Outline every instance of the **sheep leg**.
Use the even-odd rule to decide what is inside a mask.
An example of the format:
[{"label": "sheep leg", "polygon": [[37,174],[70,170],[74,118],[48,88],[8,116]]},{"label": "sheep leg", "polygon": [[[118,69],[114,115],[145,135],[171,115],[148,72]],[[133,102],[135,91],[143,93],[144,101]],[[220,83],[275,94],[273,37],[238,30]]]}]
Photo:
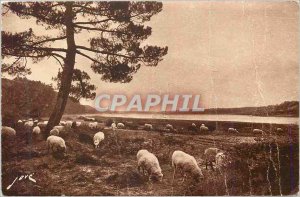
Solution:
[{"label": "sheep leg", "polygon": [[[174,167],[173,176],[173,180],[174,182],[176,170],[176,167]],[[173,182],[171,183],[173,184]]]},{"label": "sheep leg", "polygon": [[185,175],[187,174],[183,172],[182,178],[183,176],[181,183],[182,185],[184,183],[187,175]]},{"label": "sheep leg", "polygon": [[141,167],[142,166],[138,165],[138,172],[141,173]]},{"label": "sheep leg", "polygon": [[207,166],[208,168],[208,163],[209,162],[205,161],[206,169],[208,169]]},{"label": "sheep leg", "polygon": [[213,165],[212,161],[210,161],[210,165],[212,170],[214,171]]}]

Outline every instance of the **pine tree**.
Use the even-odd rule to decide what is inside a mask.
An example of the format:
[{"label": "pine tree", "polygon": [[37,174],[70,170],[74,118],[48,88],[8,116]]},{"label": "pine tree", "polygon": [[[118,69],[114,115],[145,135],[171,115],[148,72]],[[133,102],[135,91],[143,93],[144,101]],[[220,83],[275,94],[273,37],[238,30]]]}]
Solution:
[{"label": "pine tree", "polygon": [[[2,32],[2,58],[14,56],[18,58],[12,65],[3,65],[2,71],[12,74],[22,73],[25,74],[31,73],[26,64],[21,64],[22,61],[27,63],[26,58],[30,58],[36,63],[45,58],[54,57],[60,64],[63,70],[54,78],[58,83],[59,90],[55,105],[47,126],[47,131],[59,123],[64,111],[69,95],[73,96],[77,101],[81,98],[95,98],[95,86],[89,83],[90,76],[87,73],[76,68],[75,61],[77,55],[82,56],[91,61],[90,66],[94,72],[101,75],[102,80],[112,82],[116,82],[127,83],[131,81],[133,76],[141,66],[157,66],[167,52],[167,47],[150,46],[141,44],[152,34],[152,28],[143,24],[162,10],[162,3],[158,2],[74,2],[14,2],[1,4],[7,11],[15,14],[22,19],[34,18],[37,24],[44,26],[46,30],[51,29],[59,30],[59,35],[54,37],[46,36],[37,36],[32,29],[20,33]],[[84,36],[88,38],[89,46],[83,46],[76,43],[76,36]],[[52,47],[52,44],[63,39],[66,43],[66,47],[62,48]]]}]

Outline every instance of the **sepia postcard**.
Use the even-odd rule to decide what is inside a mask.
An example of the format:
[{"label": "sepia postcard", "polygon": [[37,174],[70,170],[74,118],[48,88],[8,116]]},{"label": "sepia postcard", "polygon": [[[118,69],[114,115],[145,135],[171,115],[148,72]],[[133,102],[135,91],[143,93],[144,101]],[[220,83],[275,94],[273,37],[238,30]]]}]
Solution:
[{"label": "sepia postcard", "polygon": [[272,1],[268,0],[178,1],[1,1],[1,192],[3,196],[222,196],[276,196],[299,195],[299,2],[295,0]]}]

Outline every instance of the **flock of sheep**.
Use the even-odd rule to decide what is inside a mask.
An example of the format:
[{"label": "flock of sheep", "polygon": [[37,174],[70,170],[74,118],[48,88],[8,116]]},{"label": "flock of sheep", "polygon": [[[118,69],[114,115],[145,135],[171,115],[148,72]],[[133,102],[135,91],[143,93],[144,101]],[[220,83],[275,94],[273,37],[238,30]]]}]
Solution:
[{"label": "flock of sheep", "polygon": [[[199,182],[204,176],[201,169],[198,164],[195,158],[191,155],[179,150],[177,150],[172,153],[171,161],[174,172],[173,173],[173,181],[176,173],[179,169],[184,178],[190,176],[194,181]],[[162,181],[163,174],[157,158],[154,154],[147,150],[143,149],[139,150],[137,154],[138,170],[144,174],[148,174],[150,180]],[[212,166],[211,167],[214,171],[213,162],[215,162],[215,166],[218,171],[222,174],[224,170],[231,162],[228,156],[225,152],[217,148],[208,148],[204,151],[204,155],[206,170],[208,165]]]},{"label": "flock of sheep", "polygon": [[[98,122],[60,121],[59,125],[53,127],[53,128],[50,132],[50,136],[46,139],[48,153],[65,153],[67,148],[65,141],[61,136],[61,133],[68,129],[82,126],[83,124],[93,130],[97,130],[98,126]],[[191,155],[179,150],[175,150],[172,155],[171,162],[174,170],[173,179],[177,170],[179,170],[185,175],[189,174],[195,181],[199,181],[204,176],[195,158]],[[159,164],[158,158],[152,153],[147,150],[143,149],[138,151],[137,155],[138,171],[149,176],[149,180],[156,180],[161,181],[163,177],[162,169]],[[209,164],[213,170],[213,162],[215,163],[215,167],[222,173],[222,168],[227,166],[230,163],[228,155],[223,151],[217,148],[207,148],[204,152],[204,157],[206,168]],[[28,119],[30,120],[19,120],[17,124],[20,125],[33,136],[37,136],[41,133],[41,129],[45,129],[47,125],[48,121],[39,122],[36,120]],[[100,144],[105,138],[104,132],[99,131],[94,134],[93,141],[95,148],[98,148]],[[2,126],[2,135],[4,138],[16,136],[16,130],[10,127]],[[124,123],[117,123],[113,122],[110,127],[114,132],[118,129],[124,129],[125,127]],[[144,130],[153,130],[153,126],[150,124],[144,124]],[[170,124],[168,124],[164,127],[169,131],[175,131],[174,127]],[[200,131],[209,131],[208,127],[201,123]],[[229,128],[227,132],[234,133],[240,133],[234,128]],[[259,129],[254,129],[252,133],[259,134],[265,133]],[[196,128],[196,124],[192,123],[190,127],[192,128]],[[276,129],[281,131],[282,131],[281,127]]]},{"label": "flock of sheep", "polygon": [[[53,128],[50,132],[50,136],[46,139],[48,153],[65,153],[67,147],[64,139],[59,135],[65,130],[69,128],[80,127],[81,125],[85,125],[94,130],[98,128],[98,122],[88,122],[64,121],[60,121],[59,125],[53,127]],[[194,157],[182,151],[177,150],[172,153],[172,164],[174,171],[174,177],[177,170],[180,170],[182,174],[186,175],[188,174],[193,177],[195,181],[199,181],[204,176],[196,161]],[[159,164],[158,158],[152,153],[147,150],[143,149],[138,151],[137,155],[138,171],[149,176],[149,180],[154,180],[161,181],[163,176],[162,170]],[[204,153],[205,158],[206,168],[209,163],[213,170],[212,162],[216,162],[216,168],[221,171],[221,167],[226,165],[228,162],[224,152],[219,149],[215,148],[207,148]],[[31,135],[38,135],[41,133],[41,129],[44,129],[47,125],[48,121],[39,122],[35,120],[35,121],[31,119],[27,120],[19,120],[18,122],[19,126],[23,126],[23,128],[31,133]],[[94,134],[93,141],[95,148],[98,148],[100,144],[105,138],[104,132],[99,131]],[[2,126],[2,135],[5,137],[12,137],[16,135],[16,130],[10,127]],[[110,127],[114,131],[125,128],[124,123],[117,123],[113,122]],[[152,130],[153,126],[150,124],[145,124],[144,127],[145,130]],[[165,129],[174,130],[173,126],[171,124],[167,124]],[[200,130],[209,130],[203,123],[200,127]],[[193,122],[192,126],[196,126]]]}]

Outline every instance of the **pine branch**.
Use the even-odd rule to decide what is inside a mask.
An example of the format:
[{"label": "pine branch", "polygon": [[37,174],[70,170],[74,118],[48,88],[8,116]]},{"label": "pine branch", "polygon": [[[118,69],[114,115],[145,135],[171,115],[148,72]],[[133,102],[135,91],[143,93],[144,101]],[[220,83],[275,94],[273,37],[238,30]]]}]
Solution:
[{"label": "pine branch", "polygon": [[105,22],[112,20],[115,20],[113,19],[109,19],[111,18],[103,20],[98,21],[94,21],[84,22],[77,22],[73,23],[76,25],[83,24],[95,24]]},{"label": "pine branch", "polygon": [[63,65],[57,57],[53,54],[52,57],[56,59],[56,60],[60,65],[63,70],[64,65],[63,67]]},{"label": "pine branch", "polygon": [[83,26],[78,25],[74,25],[75,28],[79,28],[89,30],[98,31],[105,32],[114,33],[118,33],[126,35],[126,33],[121,31],[108,30],[100,28],[95,28]]},{"label": "pine branch", "polygon": [[76,50],[77,54],[81,55],[89,59],[94,62],[99,63],[100,63],[100,62],[93,58],[92,58],[89,56],[85,54],[78,50]]},{"label": "pine branch", "polygon": [[96,53],[104,54],[109,55],[117,56],[131,59],[133,58],[137,59],[138,58],[145,58],[142,56],[134,56],[136,57],[132,56],[129,56],[121,54],[114,53],[106,51],[101,51],[89,48],[82,46],[78,46],[77,44],[76,48],[85,50],[90,51]]},{"label": "pine branch", "polygon": [[62,40],[67,38],[68,37],[64,36],[63,37],[51,38],[43,40],[38,42],[32,43],[32,46],[40,44],[47,42],[53,42],[58,40]]},{"label": "pine branch", "polygon": [[[3,69],[4,71],[9,69],[15,65],[21,58],[22,57],[18,57],[10,66],[4,68],[4,66]],[[5,65],[1,65],[3,66]]]}]

